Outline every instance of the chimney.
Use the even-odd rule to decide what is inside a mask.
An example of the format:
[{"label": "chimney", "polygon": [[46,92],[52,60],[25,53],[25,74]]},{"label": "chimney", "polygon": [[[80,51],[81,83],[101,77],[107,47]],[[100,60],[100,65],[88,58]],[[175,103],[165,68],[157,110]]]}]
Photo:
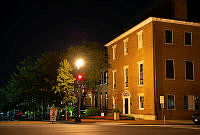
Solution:
[{"label": "chimney", "polygon": [[174,19],[180,20],[187,21],[187,0],[172,0],[172,14]]}]

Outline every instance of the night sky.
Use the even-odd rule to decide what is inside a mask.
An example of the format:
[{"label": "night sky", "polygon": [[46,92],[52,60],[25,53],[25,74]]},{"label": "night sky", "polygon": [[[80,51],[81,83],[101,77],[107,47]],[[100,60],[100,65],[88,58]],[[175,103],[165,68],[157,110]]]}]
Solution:
[{"label": "night sky", "polygon": [[[7,0],[9,1],[0,4],[0,14],[1,18],[0,27],[0,43],[1,47],[0,52],[0,62],[1,66],[0,71],[0,84],[4,84],[8,81],[9,74],[15,71],[16,64],[21,60],[30,55],[35,55],[45,51],[62,50],[66,50],[69,45],[79,44],[83,41],[96,41],[103,45],[122,33],[150,16],[170,18],[171,12],[169,0],[79,0],[81,1],[73,0],[47,0],[49,1],[41,0],[42,1],[36,0]],[[195,19],[195,14],[190,15]],[[193,19],[195,21],[199,21],[197,20]],[[190,3],[190,7],[192,7]],[[193,9],[195,9],[193,5]]]}]

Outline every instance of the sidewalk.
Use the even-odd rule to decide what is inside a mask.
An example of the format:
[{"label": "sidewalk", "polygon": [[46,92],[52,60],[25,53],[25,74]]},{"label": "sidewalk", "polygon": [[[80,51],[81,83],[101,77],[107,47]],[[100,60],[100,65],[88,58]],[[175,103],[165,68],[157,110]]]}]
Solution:
[{"label": "sidewalk", "polygon": [[[96,119],[81,119],[82,122],[80,123],[95,123],[99,122],[108,123],[124,123],[128,124],[141,125],[164,125],[162,124],[171,125],[193,125],[193,121],[189,120],[167,120],[166,119],[165,124],[163,120],[117,120],[119,121],[112,120]],[[58,121],[61,123],[75,123],[74,120],[69,120],[67,121]]]},{"label": "sidewalk", "polygon": [[[112,120],[96,119],[81,119],[82,122],[80,123],[100,123],[98,122],[107,123],[121,123],[133,125],[164,125],[162,124],[169,125],[193,125],[193,122],[189,120],[166,120],[165,123],[161,120],[120,120],[116,121]],[[51,122],[47,120],[48,121],[0,121],[0,125],[9,124],[51,124]],[[63,120],[65,121],[60,121],[52,122],[55,124],[79,124],[77,123],[73,120]]]}]

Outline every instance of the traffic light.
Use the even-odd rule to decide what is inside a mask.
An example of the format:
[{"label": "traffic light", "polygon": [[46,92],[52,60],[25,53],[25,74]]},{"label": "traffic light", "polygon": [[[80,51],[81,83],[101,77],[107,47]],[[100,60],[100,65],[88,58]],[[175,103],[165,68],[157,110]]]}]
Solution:
[{"label": "traffic light", "polygon": [[77,80],[80,81],[83,79],[83,75],[79,74],[77,76]]}]

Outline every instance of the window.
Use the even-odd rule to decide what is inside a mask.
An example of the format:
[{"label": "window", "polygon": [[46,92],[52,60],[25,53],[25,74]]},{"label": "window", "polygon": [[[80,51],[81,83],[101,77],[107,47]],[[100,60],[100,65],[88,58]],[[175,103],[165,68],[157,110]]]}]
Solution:
[{"label": "window", "polygon": [[128,38],[123,41],[124,43],[124,55],[127,55],[128,53]]},{"label": "window", "polygon": [[103,73],[101,73],[100,85],[101,84],[103,84]]},{"label": "window", "polygon": [[165,30],[165,43],[170,44],[172,44],[173,40],[172,30]]},{"label": "window", "polygon": [[199,100],[198,96],[195,96],[195,109],[198,110],[199,108]]},{"label": "window", "polygon": [[193,62],[189,61],[185,61],[185,67],[186,73],[185,71],[186,76],[185,74],[186,77],[186,80],[193,80],[194,79],[194,75]]},{"label": "window", "polygon": [[173,95],[168,95],[168,109],[175,109],[175,96]]},{"label": "window", "polygon": [[115,45],[111,48],[113,48],[113,60],[117,59],[116,58],[116,45]]},{"label": "window", "polygon": [[139,96],[139,109],[143,110],[144,108],[144,96]]},{"label": "window", "polygon": [[108,95],[106,91],[105,93],[105,109],[109,108],[108,107]]},{"label": "window", "polygon": [[89,106],[93,105],[92,104],[92,98],[91,100],[92,96],[91,94],[88,94],[89,98]]},{"label": "window", "polygon": [[116,107],[116,96],[113,96],[113,109],[117,108]]},{"label": "window", "polygon": [[191,46],[192,44],[192,33],[190,32],[185,32],[185,45],[187,46]]},{"label": "window", "polygon": [[113,89],[116,89],[116,71],[117,70],[113,71]]},{"label": "window", "polygon": [[108,77],[107,79],[108,75],[108,72],[106,70],[104,73],[104,84],[107,84],[107,81]]},{"label": "window", "polygon": [[175,79],[174,76],[174,60],[166,60],[166,78],[169,79]]},{"label": "window", "polygon": [[143,46],[143,39],[142,38],[143,30],[142,30],[137,33],[138,39],[138,49],[142,48]]},{"label": "window", "polygon": [[143,64],[140,64],[139,67],[139,85],[143,85]]},{"label": "window", "polygon": [[144,60],[137,62],[138,63],[138,67],[139,77],[139,85],[143,85],[143,66]]},{"label": "window", "polygon": [[125,66],[124,69],[124,86],[127,87],[128,87],[128,66]]},{"label": "window", "polygon": [[188,109],[188,96],[184,96],[184,109]]}]

